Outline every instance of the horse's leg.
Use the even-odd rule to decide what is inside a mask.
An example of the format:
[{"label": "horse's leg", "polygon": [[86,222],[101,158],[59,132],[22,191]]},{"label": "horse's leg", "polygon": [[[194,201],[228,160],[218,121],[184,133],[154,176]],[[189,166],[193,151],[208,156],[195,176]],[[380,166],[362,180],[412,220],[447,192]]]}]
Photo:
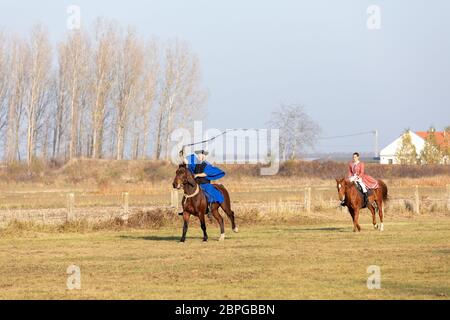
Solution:
[{"label": "horse's leg", "polygon": [[224,202],[220,204],[220,206],[224,211],[230,220],[232,225],[232,228],[233,232],[238,232],[238,228],[236,227],[235,220],[234,212],[231,209],[231,202],[229,194],[225,187],[222,186],[220,189],[222,193],[224,196]]},{"label": "horse's leg", "polygon": [[220,226],[221,235],[220,236],[219,241],[223,241],[225,238],[224,223],[223,219],[218,210],[219,206],[216,202],[212,206],[212,213],[214,217],[218,222]]},{"label": "horse's leg", "polygon": [[354,210],[355,214],[354,225],[354,231],[356,231],[356,229],[355,229],[356,227],[359,232],[361,231],[361,228],[359,224],[359,210],[358,208]]},{"label": "horse's leg", "polygon": [[382,196],[381,191],[380,193],[376,202],[377,202],[378,212],[380,220],[380,231],[384,231],[383,214],[383,207]]},{"label": "horse's leg", "polygon": [[180,242],[185,242],[187,230],[188,230],[188,222],[189,224],[190,213],[185,211],[183,213],[183,221],[184,219],[183,229],[182,238],[181,236]]},{"label": "horse's leg", "polygon": [[227,215],[231,222],[233,232],[238,232],[238,229],[235,223],[235,220],[234,213],[231,209],[230,204],[229,202],[225,201],[220,206],[224,211]]},{"label": "horse's leg", "polygon": [[353,229],[354,233],[356,231],[355,222],[355,215],[354,210],[353,208],[349,206],[348,209],[349,212],[351,216],[354,227]]},{"label": "horse's leg", "polygon": [[370,203],[368,205],[368,209],[369,209],[372,215],[372,217],[374,229],[378,229],[378,226],[376,220],[376,211],[374,206]]},{"label": "horse's leg", "polygon": [[230,213],[227,213],[227,214],[230,219],[232,223],[232,228],[233,232],[238,233],[238,230],[239,232],[237,225],[236,227],[235,218],[234,210],[233,212],[230,208]]},{"label": "horse's leg", "polygon": [[201,224],[201,228],[203,232],[203,240],[205,243],[208,239],[208,236],[206,230],[205,215],[200,213],[199,218]]}]

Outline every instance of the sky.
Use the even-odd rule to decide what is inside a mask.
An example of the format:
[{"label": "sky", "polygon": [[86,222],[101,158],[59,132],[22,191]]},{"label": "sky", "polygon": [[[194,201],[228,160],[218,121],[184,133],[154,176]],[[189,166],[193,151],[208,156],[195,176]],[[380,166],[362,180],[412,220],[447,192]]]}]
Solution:
[{"label": "sky", "polygon": [[[407,128],[417,131],[424,131],[432,125],[439,130],[450,124],[450,21],[448,17],[450,1],[444,0],[427,1],[423,0],[321,0],[309,1],[271,0],[222,1],[200,0],[129,0],[125,1],[103,0],[75,0],[71,1],[51,0],[30,1],[18,0],[0,0],[0,26],[10,32],[26,34],[34,24],[40,22],[46,25],[54,42],[58,41],[66,33],[67,7],[74,4],[80,7],[82,25],[88,27],[96,17],[105,17],[117,20],[122,26],[133,25],[142,36],[155,36],[162,40],[178,38],[188,42],[201,61],[203,84],[209,92],[205,127],[222,129],[233,128],[265,128],[272,113],[282,104],[300,104],[321,127],[323,137],[337,136],[378,129],[380,148],[386,146]],[[373,135],[364,135],[355,137],[321,140],[314,149],[319,152],[369,152],[373,150]],[[379,7],[379,29],[368,29],[367,20],[376,17],[366,11],[372,5]]]}]

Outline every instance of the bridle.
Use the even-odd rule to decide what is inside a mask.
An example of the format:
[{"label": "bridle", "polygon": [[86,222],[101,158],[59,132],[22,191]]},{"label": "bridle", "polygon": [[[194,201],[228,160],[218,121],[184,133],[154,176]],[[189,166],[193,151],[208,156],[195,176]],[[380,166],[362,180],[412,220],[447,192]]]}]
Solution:
[{"label": "bridle", "polygon": [[343,199],[339,199],[342,201],[346,199],[347,186],[345,180],[341,181],[343,182],[339,182],[339,192],[339,194],[341,190],[340,189],[343,188]]}]

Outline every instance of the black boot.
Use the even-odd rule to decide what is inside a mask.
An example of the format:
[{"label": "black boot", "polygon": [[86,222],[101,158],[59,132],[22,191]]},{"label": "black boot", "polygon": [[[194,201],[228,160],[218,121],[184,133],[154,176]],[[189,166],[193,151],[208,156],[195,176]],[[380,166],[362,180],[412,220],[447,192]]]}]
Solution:
[{"label": "black boot", "polygon": [[210,221],[211,219],[212,221],[212,208],[211,210],[212,203],[208,203],[206,210],[206,213]]},{"label": "black boot", "polygon": [[364,204],[363,208],[367,207],[368,201],[368,194],[366,191],[364,194],[363,192],[364,198]]}]

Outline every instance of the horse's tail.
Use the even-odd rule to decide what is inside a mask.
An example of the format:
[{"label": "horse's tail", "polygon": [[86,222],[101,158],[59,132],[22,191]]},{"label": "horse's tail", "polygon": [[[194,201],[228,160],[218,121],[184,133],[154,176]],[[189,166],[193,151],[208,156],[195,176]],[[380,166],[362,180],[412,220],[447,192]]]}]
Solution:
[{"label": "horse's tail", "polygon": [[382,197],[383,201],[388,201],[389,199],[388,194],[388,190],[387,186],[382,180],[378,180],[378,182],[382,192]]}]

